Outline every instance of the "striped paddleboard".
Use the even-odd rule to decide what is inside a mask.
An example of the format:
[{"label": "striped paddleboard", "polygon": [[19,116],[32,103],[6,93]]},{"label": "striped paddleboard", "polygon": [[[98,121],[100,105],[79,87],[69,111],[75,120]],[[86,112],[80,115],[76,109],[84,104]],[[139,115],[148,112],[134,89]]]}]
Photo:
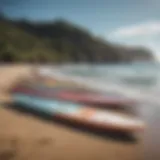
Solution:
[{"label": "striped paddleboard", "polygon": [[43,87],[33,86],[23,86],[21,87],[13,88],[12,93],[22,93],[38,96],[44,98],[42,97],[49,99],[59,99],[67,101],[82,103],[99,105],[103,105],[103,107],[108,107],[108,105],[114,105],[119,106],[132,105],[136,103],[135,101],[119,96],[118,96],[111,94],[102,94],[94,92],[93,93],[88,91],[78,90],[72,90],[59,87],[52,89],[45,88],[43,85]]},{"label": "striped paddleboard", "polygon": [[15,104],[19,104],[24,107],[32,109],[46,113],[60,119],[64,120],[81,125],[83,125],[99,129],[116,131],[129,132],[143,131],[144,129],[144,123],[140,120],[134,117],[126,116],[127,115],[122,115],[112,111],[108,111],[100,109],[97,109],[83,105],[72,103],[67,102],[63,101],[59,101],[51,99],[47,99],[40,97],[22,93],[14,93],[13,96],[13,101]]}]

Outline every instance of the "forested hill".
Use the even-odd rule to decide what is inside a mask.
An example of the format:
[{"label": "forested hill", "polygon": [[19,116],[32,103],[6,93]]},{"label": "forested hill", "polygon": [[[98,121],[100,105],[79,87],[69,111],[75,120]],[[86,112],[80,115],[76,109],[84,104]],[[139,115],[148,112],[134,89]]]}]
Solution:
[{"label": "forested hill", "polygon": [[101,40],[93,35],[88,31],[80,27],[70,23],[64,20],[58,20],[51,22],[31,22],[26,20],[16,21],[10,20],[6,18],[2,15],[0,15],[0,61],[7,62],[39,62],[43,63],[48,62],[60,63],[67,62],[73,62],[78,63],[82,62],[95,63],[109,63],[126,62],[130,62],[134,60],[153,60],[153,56],[151,52],[147,49],[141,48],[130,48],[123,46],[118,46],[114,44],[108,43],[107,41]]}]

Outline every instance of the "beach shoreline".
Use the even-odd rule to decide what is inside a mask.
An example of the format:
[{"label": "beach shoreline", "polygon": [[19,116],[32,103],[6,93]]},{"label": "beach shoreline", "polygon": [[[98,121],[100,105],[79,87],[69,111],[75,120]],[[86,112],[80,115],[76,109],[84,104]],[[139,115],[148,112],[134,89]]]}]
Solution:
[{"label": "beach shoreline", "polygon": [[10,100],[10,96],[7,91],[16,81],[22,77],[26,76],[30,76],[32,70],[30,66],[16,65],[13,66],[7,66],[0,68],[1,77],[0,85],[1,89],[0,96],[1,103],[0,114],[0,128],[1,126],[0,135],[0,159],[9,160],[13,159],[16,160],[28,160],[26,159],[35,160],[42,160],[44,159],[49,160],[53,159],[60,160],[64,159],[67,160],[75,160],[73,159],[82,160],[97,160],[101,159],[120,160],[139,160],[141,156],[140,150],[142,149],[141,142],[140,140],[136,141],[128,141],[119,139],[115,139],[108,136],[94,135],[90,132],[86,132],[47,120],[38,116],[35,116],[29,113],[21,112],[9,107],[7,102]]}]

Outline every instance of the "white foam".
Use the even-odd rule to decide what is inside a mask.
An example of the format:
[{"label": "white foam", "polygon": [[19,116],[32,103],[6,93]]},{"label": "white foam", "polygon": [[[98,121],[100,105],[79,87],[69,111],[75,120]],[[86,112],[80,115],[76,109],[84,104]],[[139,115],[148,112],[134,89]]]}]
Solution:
[{"label": "white foam", "polygon": [[109,92],[107,91],[115,92],[124,96],[124,97],[136,99],[140,102],[145,102],[148,104],[156,104],[160,105],[160,101],[158,96],[155,96],[155,93],[151,92],[148,92],[144,90],[132,88],[129,88],[124,85],[115,84],[108,82],[105,83],[97,80],[95,82],[95,79],[91,78],[85,78],[80,76],[76,76],[66,75],[58,69],[55,68],[55,69],[48,67],[42,67],[37,71],[43,76],[48,76],[53,77],[59,80],[71,80],[81,84],[86,85],[86,87],[92,88],[103,92]]}]

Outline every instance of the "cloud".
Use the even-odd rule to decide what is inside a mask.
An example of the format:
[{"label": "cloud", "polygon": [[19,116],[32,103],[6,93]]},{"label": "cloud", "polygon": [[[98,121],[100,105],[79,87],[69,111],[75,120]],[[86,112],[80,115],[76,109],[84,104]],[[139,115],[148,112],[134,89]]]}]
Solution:
[{"label": "cloud", "polygon": [[152,22],[149,22],[137,25],[136,25],[125,27],[120,28],[113,32],[108,36],[112,37],[127,38],[139,37],[148,36],[153,36],[159,34],[160,34],[160,21],[156,21]]},{"label": "cloud", "polygon": [[110,33],[107,37],[112,41],[117,43],[122,44],[129,46],[140,46],[149,48],[153,53],[159,62],[160,60],[160,25],[160,21],[150,21],[148,22],[142,23],[140,24],[127,26],[125,27],[121,27]]},{"label": "cloud", "polygon": [[158,41],[149,41],[149,42],[144,44],[144,46],[150,48],[153,52],[158,61],[160,61],[160,45],[159,47],[160,42]]}]

